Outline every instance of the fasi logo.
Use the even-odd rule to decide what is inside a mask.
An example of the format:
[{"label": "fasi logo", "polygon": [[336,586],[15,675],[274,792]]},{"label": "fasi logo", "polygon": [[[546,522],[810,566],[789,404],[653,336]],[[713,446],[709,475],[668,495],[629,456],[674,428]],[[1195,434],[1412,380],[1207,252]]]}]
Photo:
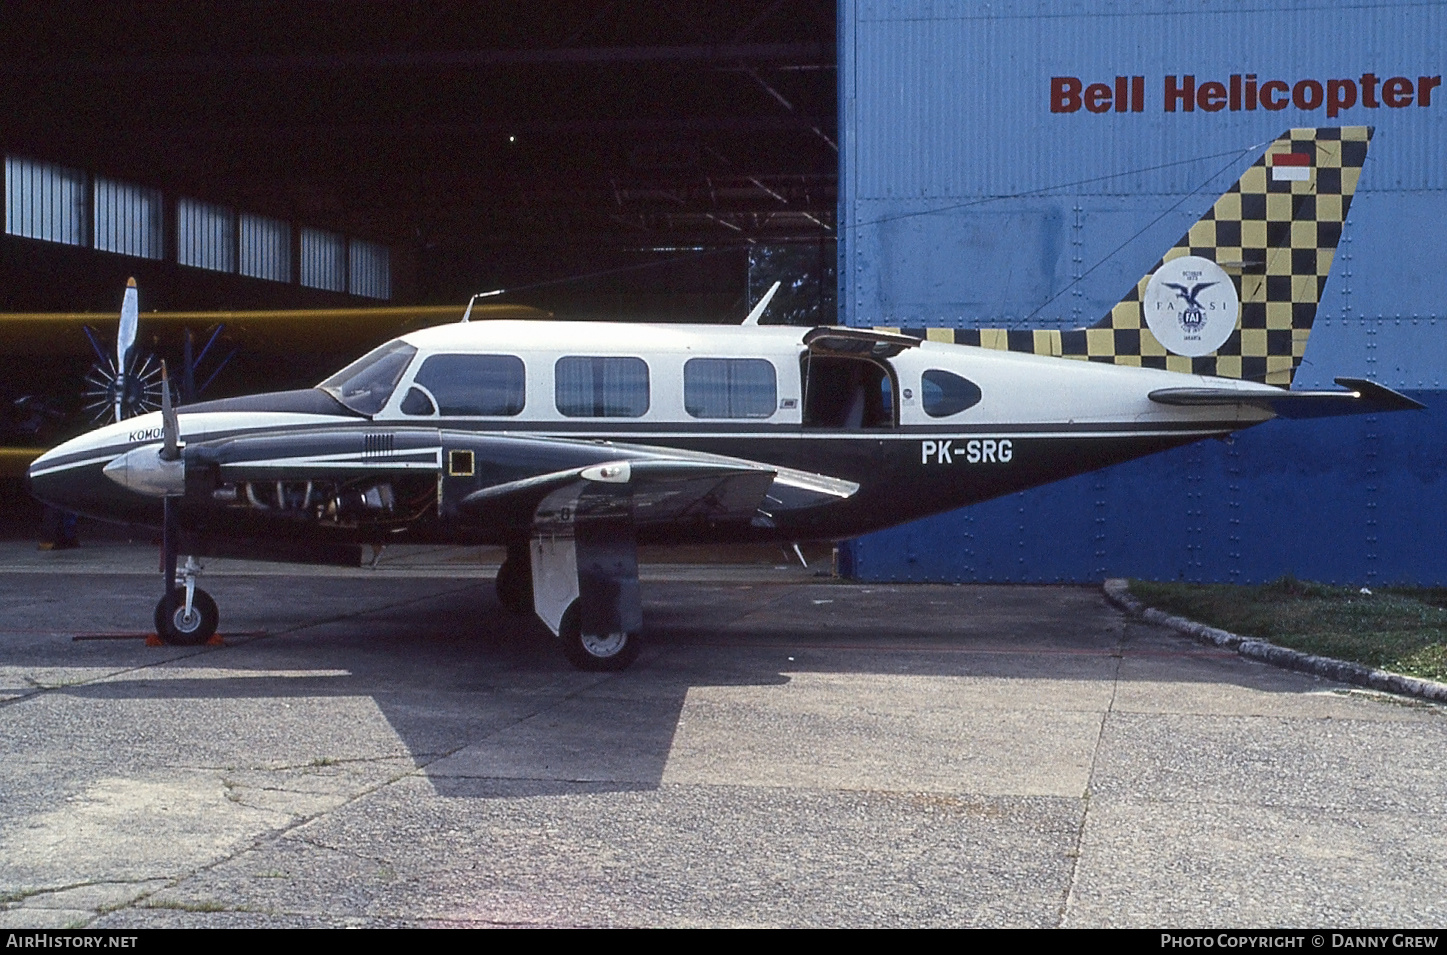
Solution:
[{"label": "fasi logo", "polygon": [[1239,300],[1234,283],[1222,268],[1211,260],[1196,256],[1184,256],[1165,263],[1149,279],[1143,303],[1145,320],[1151,332],[1164,347],[1176,354],[1192,357],[1208,355],[1225,343],[1236,326],[1239,315]]}]

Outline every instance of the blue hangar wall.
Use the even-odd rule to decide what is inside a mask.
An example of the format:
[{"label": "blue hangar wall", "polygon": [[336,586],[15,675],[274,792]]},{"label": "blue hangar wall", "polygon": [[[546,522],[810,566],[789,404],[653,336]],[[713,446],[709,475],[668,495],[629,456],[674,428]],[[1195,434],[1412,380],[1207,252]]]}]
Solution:
[{"label": "blue hangar wall", "polygon": [[[1015,0],[841,0],[840,13],[841,160],[839,266],[840,321],[853,325],[1048,328],[1089,326],[1113,306],[1256,156],[1231,162],[1232,155],[1294,126],[1372,125],[1376,132],[1295,388],[1331,388],[1334,376],[1365,376],[1416,396],[1429,411],[1302,422],[1273,421],[1223,442],[1205,442],[848,542],[840,552],[845,574],[866,580],[1084,582],[1115,576],[1245,583],[1290,574],[1332,582],[1447,584],[1447,246],[1447,92],[1431,79],[1447,75],[1447,7],[1441,4],[1292,2]],[[1259,92],[1278,82],[1249,105],[1243,90],[1253,77]]]}]

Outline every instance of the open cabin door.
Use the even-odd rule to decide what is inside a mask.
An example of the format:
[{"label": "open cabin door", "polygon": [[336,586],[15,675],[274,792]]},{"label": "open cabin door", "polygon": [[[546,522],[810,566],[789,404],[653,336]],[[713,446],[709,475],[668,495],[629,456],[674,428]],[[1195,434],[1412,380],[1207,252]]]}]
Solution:
[{"label": "open cabin door", "polygon": [[908,336],[866,329],[844,328],[816,328],[805,334],[803,340],[806,350],[802,357],[804,427],[852,430],[892,428],[898,425],[899,392],[895,373],[888,360],[907,348],[917,347],[920,341]]}]

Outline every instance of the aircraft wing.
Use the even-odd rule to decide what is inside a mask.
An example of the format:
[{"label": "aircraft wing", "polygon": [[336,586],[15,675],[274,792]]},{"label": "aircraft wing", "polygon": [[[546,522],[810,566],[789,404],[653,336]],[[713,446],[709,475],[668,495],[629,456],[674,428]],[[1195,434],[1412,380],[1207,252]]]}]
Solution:
[{"label": "aircraft wing", "polygon": [[695,459],[671,454],[639,459],[625,458],[487,487],[469,493],[458,502],[458,510],[470,519],[489,520],[520,513],[539,515],[556,509],[558,502],[574,498],[582,509],[579,519],[592,515],[589,507],[614,510],[612,493],[591,493],[627,486],[629,516],[636,525],[694,520],[713,522],[742,521],[767,526],[777,511],[820,505],[852,496],[859,486],[852,482],[744,461]]},{"label": "aircraft wing", "polygon": [[1336,383],[1350,390],[1342,391],[1295,391],[1283,389],[1197,388],[1191,387],[1160,389],[1149,393],[1150,400],[1163,404],[1179,406],[1215,406],[1248,405],[1265,408],[1282,417],[1299,419],[1403,410],[1421,410],[1425,405],[1386,387],[1366,379],[1336,378]]},{"label": "aircraft wing", "polygon": [[[603,517],[628,517],[635,526],[693,521],[705,523],[749,523],[768,527],[777,512],[821,505],[848,498],[859,489],[856,483],[742,459],[677,450],[625,445],[587,444],[595,460],[510,481],[490,483],[456,496],[452,506],[444,486],[443,511],[453,506],[463,521],[515,523],[522,516],[535,525]],[[538,447],[540,459],[562,450],[575,456],[577,443],[537,437],[525,440],[544,446],[566,444],[566,449]],[[469,445],[492,443],[486,435],[456,435]],[[480,467],[487,458],[487,447],[478,448]]]},{"label": "aircraft wing", "polygon": [[212,485],[253,482],[389,480],[407,475],[439,481],[438,515],[445,521],[527,528],[556,521],[566,508],[565,521],[626,516],[635,526],[693,520],[708,523],[744,522],[768,527],[776,513],[833,503],[855,494],[858,483],[737,458],[674,449],[529,435],[408,428],[375,435],[363,429],[324,429],[256,434],[210,442],[193,442],[185,451],[188,490],[209,493]]},{"label": "aircraft wing", "polygon": [[[462,497],[457,509],[470,519],[492,519],[510,513],[551,516],[571,503],[574,521],[615,512],[625,513],[638,525],[695,518],[716,521],[752,521],[776,477],[772,468],[745,463],[714,463],[672,458],[634,460],[622,459],[483,488]],[[612,492],[625,486],[629,492],[625,498]]]}]

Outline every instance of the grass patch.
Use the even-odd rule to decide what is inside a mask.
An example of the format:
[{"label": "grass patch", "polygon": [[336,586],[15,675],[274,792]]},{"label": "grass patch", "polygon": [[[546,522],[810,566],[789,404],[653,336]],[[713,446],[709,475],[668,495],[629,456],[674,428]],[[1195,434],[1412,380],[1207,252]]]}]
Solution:
[{"label": "grass patch", "polygon": [[1216,627],[1313,654],[1357,662],[1398,673],[1447,682],[1447,588],[1384,588],[1365,595],[1359,588],[1322,585],[1287,577],[1259,586],[1207,585],[1130,581],[1131,592],[1148,605]]}]

